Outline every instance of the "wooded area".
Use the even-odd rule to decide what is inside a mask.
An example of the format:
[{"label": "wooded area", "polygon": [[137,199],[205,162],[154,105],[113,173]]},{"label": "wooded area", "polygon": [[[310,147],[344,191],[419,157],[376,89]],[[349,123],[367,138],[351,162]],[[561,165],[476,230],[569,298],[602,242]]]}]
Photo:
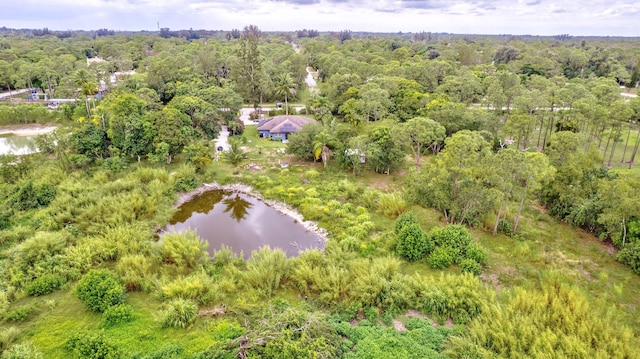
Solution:
[{"label": "wooded area", "polygon": [[[640,224],[640,167],[635,163],[640,141],[640,101],[636,95],[640,74],[640,38],[497,36],[438,34],[323,33],[306,29],[293,33],[267,33],[252,25],[231,31],[89,32],[62,32],[0,29],[0,91],[10,94],[0,102],[0,126],[57,125],[57,131],[37,137],[38,154],[0,156],[0,352],[3,358],[318,358],[464,358],[523,357],[634,358],[639,356]],[[326,247],[288,259],[282,251],[264,247],[246,260],[226,247],[210,256],[195,231],[157,236],[175,212],[177,197],[212,182],[250,185],[261,197],[285,203],[328,231]],[[274,115],[299,114],[316,119],[283,143],[260,138],[255,127],[238,119],[242,107]],[[77,99],[54,109],[15,90],[36,87],[53,99]],[[218,153],[214,143],[223,124],[230,130],[229,149]],[[309,90],[306,76],[315,76],[318,90]]]}]

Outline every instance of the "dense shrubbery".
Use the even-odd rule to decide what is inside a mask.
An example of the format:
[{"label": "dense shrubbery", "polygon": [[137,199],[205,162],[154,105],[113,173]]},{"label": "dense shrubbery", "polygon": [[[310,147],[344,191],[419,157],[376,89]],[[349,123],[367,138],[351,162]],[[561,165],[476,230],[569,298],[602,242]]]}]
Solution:
[{"label": "dense shrubbery", "polygon": [[76,296],[89,307],[92,311],[99,312],[105,312],[109,307],[123,303],[125,296],[125,289],[118,277],[108,270],[92,270],[82,277],[78,283],[76,289]]},{"label": "dense shrubbery", "polygon": [[391,357],[401,359],[416,358],[441,358],[440,352],[446,338],[455,331],[446,327],[433,327],[428,319],[411,318],[406,321],[407,332],[400,332],[392,328],[386,328],[364,321],[356,327],[347,322],[338,322],[334,323],[337,332],[345,338],[342,345],[345,351],[345,358],[357,359],[364,358],[378,358]]},{"label": "dense shrubbery", "polygon": [[81,358],[98,359],[117,359],[122,357],[122,354],[116,346],[109,340],[105,336],[102,332],[88,331],[83,331],[71,336],[66,343],[65,347],[76,356]]},{"label": "dense shrubbery", "polygon": [[34,280],[25,287],[25,292],[30,295],[34,296],[38,296],[42,295],[47,294],[58,288],[65,283],[65,278],[55,274],[46,274]]},{"label": "dense shrubbery", "polygon": [[107,326],[111,326],[132,321],[134,317],[133,309],[129,306],[124,304],[117,304],[107,308],[102,314],[102,322]]},{"label": "dense shrubbery", "polygon": [[593,309],[582,294],[575,288],[552,281],[544,284],[541,291],[528,290],[517,288],[508,294],[506,301],[485,306],[481,314],[470,322],[468,333],[452,340],[448,353],[455,358],[482,357],[518,357],[526,354],[535,357],[557,356],[562,357],[583,357],[587,358],[606,357],[630,358],[637,356],[638,339],[629,328],[622,325],[610,316]]}]

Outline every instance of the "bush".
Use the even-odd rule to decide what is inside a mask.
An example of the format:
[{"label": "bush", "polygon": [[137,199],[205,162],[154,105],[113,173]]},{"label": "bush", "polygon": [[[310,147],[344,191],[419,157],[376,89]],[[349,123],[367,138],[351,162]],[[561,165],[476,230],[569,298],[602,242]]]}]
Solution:
[{"label": "bush", "polygon": [[449,267],[453,262],[453,256],[449,248],[443,247],[437,247],[431,254],[428,259],[429,266],[434,269],[443,269]]},{"label": "bush", "polygon": [[133,358],[146,359],[175,359],[184,358],[184,351],[182,347],[176,344],[165,344],[164,346],[148,355],[138,357],[137,355]]},{"label": "bush", "polygon": [[13,326],[10,327],[5,329],[3,329],[0,333],[0,354],[4,351],[8,349],[15,340],[20,334],[20,330]]},{"label": "bush", "polygon": [[27,318],[31,313],[34,309],[34,307],[30,305],[24,305],[26,306],[21,306],[10,310],[3,314],[3,319],[10,321],[21,321]]},{"label": "bush", "polygon": [[12,346],[7,350],[2,353],[2,359],[42,359],[43,357],[42,353],[37,350],[33,345],[26,343],[17,344]]},{"label": "bush", "polygon": [[26,293],[32,296],[38,296],[50,293],[54,290],[59,288],[65,283],[65,279],[59,275],[53,274],[45,274],[28,284],[25,289]]},{"label": "bush", "polygon": [[397,217],[406,211],[407,205],[406,201],[400,194],[396,193],[383,193],[379,195],[378,204],[378,212],[389,218],[393,218]]},{"label": "bush", "polygon": [[470,259],[465,259],[460,262],[459,267],[460,265],[461,272],[466,273],[470,273],[476,275],[480,275],[482,271],[482,267],[479,263],[474,260]]},{"label": "bush", "polygon": [[160,322],[163,327],[186,328],[195,322],[198,316],[198,307],[193,301],[179,298],[171,301],[167,304],[166,308],[161,315]]},{"label": "bush", "polygon": [[629,266],[632,270],[636,274],[640,275],[640,241],[636,241],[638,242],[629,243],[624,246],[616,255],[616,259],[621,262]]},{"label": "bush", "polygon": [[196,175],[196,168],[189,164],[183,164],[175,173],[173,179],[173,187],[175,191],[180,192],[186,192],[190,191],[194,189],[198,186],[199,182]]},{"label": "bush", "polygon": [[152,289],[152,285],[151,278],[152,280],[151,268],[154,262],[146,256],[142,255],[128,255],[122,257],[118,262],[116,266],[116,271],[122,280],[128,291],[137,290],[141,290],[146,291]]},{"label": "bush", "polygon": [[402,229],[406,226],[410,224],[414,224],[419,225],[418,219],[417,218],[414,213],[410,212],[406,212],[402,214],[396,219],[395,226],[395,234],[399,234]]},{"label": "bush", "polygon": [[430,235],[435,244],[447,248],[452,257],[453,261],[456,262],[460,261],[464,258],[467,247],[471,244],[472,238],[469,232],[464,226],[458,225],[448,225],[444,227],[436,227],[431,230]]},{"label": "bush", "polygon": [[247,263],[247,268],[243,274],[243,278],[247,284],[256,289],[264,296],[269,297],[281,286],[281,283],[288,274],[291,266],[284,253],[278,249],[272,249],[266,246],[252,253],[252,257]]},{"label": "bush", "polygon": [[118,304],[107,308],[102,315],[102,322],[107,326],[111,326],[132,321],[134,318],[134,314],[132,309],[130,306],[123,304]]},{"label": "bush", "polygon": [[194,231],[187,231],[182,233],[170,233],[166,234],[162,237],[159,250],[161,258],[165,263],[174,264],[180,269],[186,270],[191,269],[205,262],[208,257],[206,250],[207,243],[200,239]]},{"label": "bush", "polygon": [[8,201],[12,208],[23,211],[49,205],[48,204],[56,197],[56,187],[48,184],[35,185],[30,181],[29,181],[15,191]]},{"label": "bush", "polygon": [[485,265],[487,262],[487,255],[485,251],[479,244],[475,243],[471,243],[466,249],[465,259],[472,260],[481,265]]},{"label": "bush", "polygon": [[397,250],[399,255],[411,261],[422,259],[432,251],[434,247],[433,243],[425,232],[421,228],[418,224],[413,223],[404,226],[401,230],[397,237]]},{"label": "bush", "polygon": [[103,312],[110,307],[114,305],[120,304],[124,301],[125,295],[125,289],[119,279],[114,274],[107,270],[92,270],[84,276],[78,283],[76,290],[77,297],[87,305],[92,311],[99,312]]},{"label": "bush", "polygon": [[77,356],[82,358],[99,359],[114,359],[121,358],[122,356],[117,347],[108,340],[107,340],[102,332],[86,331],[73,335],[66,343],[65,348],[73,353]]}]

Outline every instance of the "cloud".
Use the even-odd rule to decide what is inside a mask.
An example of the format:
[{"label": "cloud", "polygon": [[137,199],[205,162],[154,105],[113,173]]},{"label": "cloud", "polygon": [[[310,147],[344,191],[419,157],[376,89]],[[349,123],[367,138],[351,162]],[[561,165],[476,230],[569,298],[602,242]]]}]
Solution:
[{"label": "cloud", "polygon": [[283,30],[290,31],[309,27],[323,31],[338,31],[342,29],[377,32],[417,32],[422,31],[460,33],[499,33],[551,35],[562,33],[577,35],[638,35],[637,18],[640,13],[640,2],[633,0],[593,0],[589,1],[569,0],[324,0],[85,0],[47,0],[46,5],[40,0],[5,0],[0,11],[0,26],[27,28],[48,27],[55,30],[111,28],[117,30],[155,30],[158,25],[175,29],[225,29],[240,28],[252,23],[267,31]]}]

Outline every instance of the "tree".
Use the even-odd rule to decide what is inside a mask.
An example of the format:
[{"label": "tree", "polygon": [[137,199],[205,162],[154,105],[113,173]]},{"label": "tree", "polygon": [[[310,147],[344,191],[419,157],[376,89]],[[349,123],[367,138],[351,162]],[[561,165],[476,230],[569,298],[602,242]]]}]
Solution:
[{"label": "tree", "polygon": [[313,147],[313,151],[315,160],[322,159],[323,164],[324,168],[328,167],[326,166],[329,158],[330,148],[334,146],[334,138],[325,128],[321,132],[314,137]]},{"label": "tree", "polygon": [[409,145],[414,155],[416,166],[416,170],[419,170],[420,157],[422,153],[423,147],[427,146],[432,149],[434,155],[438,151],[440,146],[444,140],[446,135],[446,129],[435,121],[425,117],[415,117],[400,126],[400,132],[402,137]]},{"label": "tree", "polygon": [[402,164],[405,155],[402,151],[399,136],[395,136],[395,133],[388,127],[384,126],[382,127],[378,127],[369,134],[369,141],[366,154],[367,166],[372,170],[378,173],[390,174],[393,168]]},{"label": "tree", "polygon": [[479,132],[463,130],[446,139],[444,148],[437,156],[435,160],[424,166],[410,177],[408,188],[408,194],[417,204],[433,207],[443,212],[446,222],[460,224],[467,223],[473,225],[478,224],[483,216],[493,209],[494,200],[497,196],[497,190],[488,185],[485,162],[490,153],[489,145]]},{"label": "tree", "polygon": [[288,95],[295,89],[295,85],[289,73],[283,73],[278,76],[276,83],[276,87],[275,90],[278,95],[284,95],[285,103],[285,114],[288,115]]},{"label": "tree", "polygon": [[236,73],[237,78],[236,81],[237,88],[243,93],[245,99],[252,102],[254,108],[257,108],[259,103],[261,102],[263,73],[262,62],[258,46],[259,40],[259,36],[255,36],[259,33],[256,26],[255,31],[249,31],[246,27],[239,42],[239,47],[236,52],[238,59],[236,66],[238,71],[231,73]]},{"label": "tree", "polygon": [[222,158],[227,162],[231,163],[235,168],[246,159],[247,155],[245,151],[241,148],[238,140],[231,140],[230,143],[230,148],[222,153]]},{"label": "tree", "polygon": [[292,154],[301,159],[311,161],[316,161],[313,145],[316,137],[323,129],[322,125],[318,123],[311,123],[303,126],[301,130],[290,135],[287,144],[287,153]]},{"label": "tree", "polygon": [[97,87],[92,77],[87,70],[81,69],[74,74],[73,81],[76,86],[80,88],[80,93],[85,97],[86,112],[88,117],[91,117],[91,111],[89,103],[88,97],[97,93]]},{"label": "tree", "polygon": [[174,156],[182,151],[183,148],[191,138],[195,137],[190,118],[175,108],[167,106],[161,111],[149,114],[149,121],[152,123],[155,130],[154,145],[156,148],[161,143],[168,145],[167,164],[170,164]]},{"label": "tree", "polygon": [[599,182],[598,193],[602,201],[602,211],[598,218],[598,222],[604,225],[609,236],[613,238],[617,237],[616,234],[620,233],[621,240],[618,244],[621,248],[625,246],[628,233],[628,226],[631,221],[640,218],[640,196],[638,196],[637,189],[640,188],[640,177],[636,174],[623,175],[611,180],[604,179]]},{"label": "tree", "polygon": [[217,123],[215,115],[216,110],[209,103],[198,97],[185,95],[186,96],[176,96],[169,102],[169,106],[172,106],[178,109],[185,114],[188,115],[191,120],[191,126],[200,130],[205,138],[209,140],[215,139],[219,133],[219,123]]}]

